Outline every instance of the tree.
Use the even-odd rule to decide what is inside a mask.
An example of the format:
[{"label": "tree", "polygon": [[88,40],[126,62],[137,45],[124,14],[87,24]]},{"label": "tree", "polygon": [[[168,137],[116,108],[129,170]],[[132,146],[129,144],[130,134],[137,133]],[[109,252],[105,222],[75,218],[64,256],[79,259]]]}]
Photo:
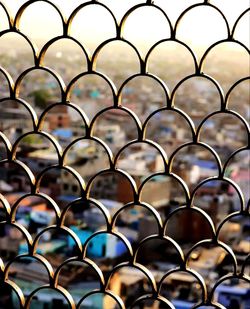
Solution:
[{"label": "tree", "polygon": [[46,89],[39,89],[30,93],[29,96],[33,96],[34,98],[34,102],[35,106],[41,108],[41,109],[45,109],[48,105],[50,100],[51,100],[51,96],[50,92]]}]

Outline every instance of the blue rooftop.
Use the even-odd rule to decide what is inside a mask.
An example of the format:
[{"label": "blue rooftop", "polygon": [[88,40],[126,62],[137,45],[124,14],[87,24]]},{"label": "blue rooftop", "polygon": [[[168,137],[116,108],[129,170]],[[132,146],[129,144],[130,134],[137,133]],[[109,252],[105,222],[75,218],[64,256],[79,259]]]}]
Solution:
[{"label": "blue rooftop", "polygon": [[68,139],[72,137],[73,135],[73,134],[71,129],[63,129],[62,128],[54,130],[52,134],[53,134],[59,137],[60,138]]},{"label": "blue rooftop", "polygon": [[193,164],[198,166],[202,168],[212,169],[216,169],[218,168],[216,163],[214,161],[206,160],[195,160],[193,163]]}]

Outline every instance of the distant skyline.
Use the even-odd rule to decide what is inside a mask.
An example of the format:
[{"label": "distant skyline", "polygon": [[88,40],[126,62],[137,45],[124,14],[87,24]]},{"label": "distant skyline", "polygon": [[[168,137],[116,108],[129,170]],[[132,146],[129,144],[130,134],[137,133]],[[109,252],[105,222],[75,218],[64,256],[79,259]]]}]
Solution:
[{"label": "distant skyline", "polygon": [[[202,7],[191,10],[183,19],[177,32],[177,38],[185,42],[194,46],[202,46],[209,45],[218,40],[226,38],[226,27],[222,18],[219,13],[211,8]],[[170,33],[168,24],[160,11],[148,7],[144,7],[130,15],[124,28],[124,37],[137,44],[139,47],[150,46],[160,39],[168,38]],[[109,14],[104,14],[104,8],[94,5],[80,11],[76,16],[72,24],[71,34],[79,39],[87,40],[92,44],[94,40],[106,39],[115,36],[115,29],[114,24]],[[49,39],[53,36],[62,34],[62,27],[56,12],[47,4],[40,1],[31,5],[24,13],[20,22],[20,30],[32,38],[40,40]],[[216,5],[225,13],[231,28],[237,18],[243,11],[249,7],[249,0],[243,0],[239,1],[233,0],[215,0],[210,2]],[[155,0],[154,3],[162,8],[168,15],[173,25],[181,12],[187,7],[197,2],[197,0],[176,0],[175,6],[171,5],[172,0]],[[114,13],[119,21],[127,10],[132,6],[136,4],[146,2],[135,0],[103,0],[98,1],[108,6]],[[249,47],[249,38],[250,34],[249,27],[250,17],[246,14],[237,27],[236,37]],[[88,1],[76,0],[52,0],[53,3],[58,6],[67,19],[71,12],[80,4]],[[12,15],[14,16],[22,4],[28,0],[5,0],[1,2],[8,7]],[[3,10],[0,10],[0,18],[4,21],[3,14]],[[44,21],[46,17],[46,31],[44,31]],[[0,25],[0,30],[4,27]]]}]

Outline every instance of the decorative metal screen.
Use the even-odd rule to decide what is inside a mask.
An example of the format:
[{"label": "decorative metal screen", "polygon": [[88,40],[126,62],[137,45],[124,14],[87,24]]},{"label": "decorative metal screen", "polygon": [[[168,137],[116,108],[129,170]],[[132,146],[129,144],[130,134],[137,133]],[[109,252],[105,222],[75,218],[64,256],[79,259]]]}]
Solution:
[{"label": "decorative metal screen", "polygon": [[[135,1],[119,20],[108,1],[82,1],[66,18],[53,2],[31,0],[24,3],[13,18],[4,3],[0,2],[1,11],[8,24],[0,33],[0,130],[0,203],[1,207],[0,250],[0,282],[1,308],[39,308],[43,298],[45,308],[249,308],[249,235],[249,144],[248,105],[249,77],[243,74],[238,78],[237,71],[242,65],[240,55],[249,56],[249,47],[236,36],[243,18],[249,18],[248,6],[230,26],[226,14],[220,7],[220,1],[188,1],[176,20],[169,17],[169,10],[178,4],[174,1]],[[214,12],[224,26],[226,36],[206,47],[198,58],[191,43],[179,38],[178,32],[187,15],[198,9],[208,10],[207,14]],[[79,14],[92,7],[107,13],[113,24],[114,36],[101,39],[90,54],[83,42],[71,34],[71,27]],[[39,50],[21,26],[23,17],[36,2],[50,6],[58,15],[60,34],[46,41]],[[143,56],[137,43],[126,35],[126,27],[133,15],[146,8],[150,12],[145,19],[145,25],[153,24],[156,19],[150,20],[151,14],[158,14],[168,34],[150,45]],[[216,48],[229,43],[239,48],[242,54],[230,57],[223,70],[213,52]],[[69,49],[68,58],[59,50],[49,63],[47,55],[52,46],[64,39],[80,50]],[[12,40],[7,46],[3,40],[11,34],[16,35],[29,48],[29,61],[26,54],[18,54],[20,46]],[[134,23],[134,29],[140,29],[142,37],[148,37],[142,25]],[[102,27],[102,21],[94,15],[92,26]],[[168,80],[174,73],[176,80],[168,90]],[[108,50],[107,59],[102,64],[102,50]],[[123,53],[115,47],[116,43],[127,47]],[[190,64],[184,75],[178,73],[180,69],[186,67],[188,60]],[[208,58],[214,60],[212,71],[207,66]],[[159,49],[165,44],[174,44],[172,49]],[[137,63],[132,67],[129,61],[132,54]],[[249,57],[243,69],[249,73]],[[48,31],[46,18],[42,26],[44,32]],[[77,28],[84,36],[84,28]],[[135,80],[142,80],[134,87]],[[79,67],[82,60],[85,68]],[[220,73],[229,79],[220,78]],[[154,84],[154,89],[146,81]]]}]

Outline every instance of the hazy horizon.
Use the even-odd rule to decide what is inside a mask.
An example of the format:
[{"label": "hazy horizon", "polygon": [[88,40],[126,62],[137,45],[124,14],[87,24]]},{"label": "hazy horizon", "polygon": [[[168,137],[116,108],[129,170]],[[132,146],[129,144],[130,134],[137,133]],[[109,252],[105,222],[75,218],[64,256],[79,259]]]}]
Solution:
[{"label": "hazy horizon", "polygon": [[[191,10],[183,17],[177,30],[176,37],[198,51],[215,42],[227,38],[227,31],[225,23],[221,15],[214,8],[202,6]],[[123,32],[123,37],[133,43],[136,47],[141,48],[144,54],[156,42],[170,37],[170,29],[166,19],[161,11],[151,7],[145,6],[130,14],[125,24]],[[77,39],[87,47],[92,50],[103,41],[116,36],[115,25],[111,16],[104,8],[99,5],[90,5],[77,13],[72,22],[70,35]],[[48,3],[37,2],[30,5],[24,12],[20,20],[19,29],[36,42],[39,48],[46,42],[55,36],[62,35],[62,25],[58,13]],[[248,0],[243,0],[239,3],[231,0],[215,0],[210,2],[219,6],[228,19],[231,30],[238,16],[250,6]],[[177,0],[175,6],[171,5],[169,0],[157,0],[153,3],[162,8],[169,17],[173,26],[178,17],[185,8],[197,2],[197,0]],[[112,11],[119,22],[129,8],[138,3],[143,3],[146,1],[130,0],[104,0],[99,2],[108,6]],[[249,48],[250,42],[249,20],[249,15],[245,14],[241,19],[236,29],[235,38],[239,40]],[[52,2],[59,7],[67,19],[75,8],[86,1],[76,0],[69,1],[61,0],[53,0]],[[22,0],[18,1],[10,0],[5,0],[1,2],[9,8],[10,13],[14,16],[21,5],[28,1]],[[0,31],[4,29],[8,28],[7,21],[2,8],[0,6],[0,17],[2,20],[0,27]],[[44,20],[46,20],[46,26],[44,26]]]}]

